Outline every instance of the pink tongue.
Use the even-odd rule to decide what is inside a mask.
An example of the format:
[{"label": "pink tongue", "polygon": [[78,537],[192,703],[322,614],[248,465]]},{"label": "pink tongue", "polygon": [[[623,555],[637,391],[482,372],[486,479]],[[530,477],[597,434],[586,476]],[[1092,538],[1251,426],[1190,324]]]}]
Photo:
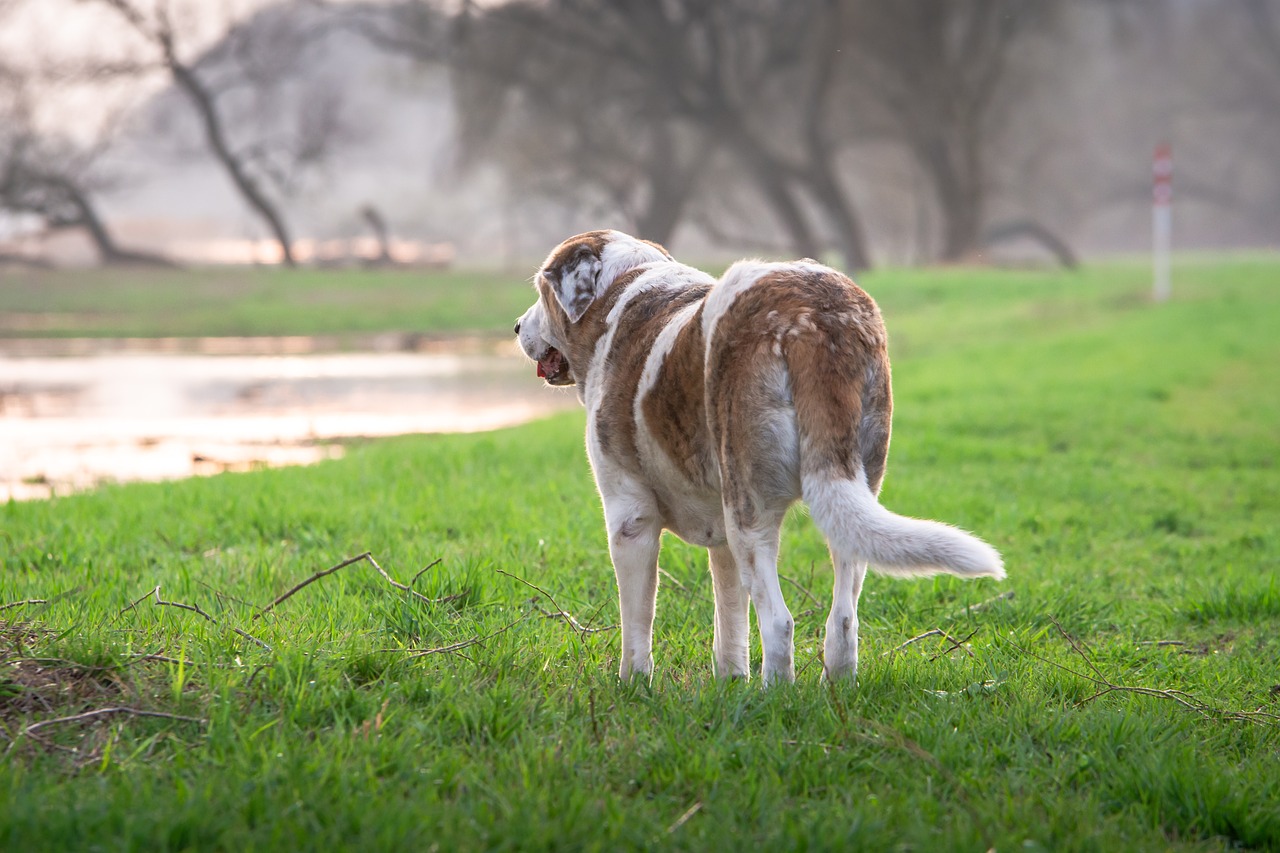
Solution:
[{"label": "pink tongue", "polygon": [[546,357],[538,362],[538,377],[543,378],[556,374],[560,371],[562,364],[562,356],[558,351],[552,350]]}]

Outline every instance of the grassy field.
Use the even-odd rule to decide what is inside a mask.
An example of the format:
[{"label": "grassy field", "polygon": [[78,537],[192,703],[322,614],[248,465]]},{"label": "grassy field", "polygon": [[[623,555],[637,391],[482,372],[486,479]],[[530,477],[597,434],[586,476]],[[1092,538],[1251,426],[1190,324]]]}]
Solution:
[{"label": "grassy field", "polygon": [[[877,273],[863,281],[885,308],[894,356],[897,415],[884,503],[899,512],[948,520],[980,533],[1005,553],[1007,583],[869,578],[861,608],[862,659],[857,686],[822,684],[819,657],[830,575],[822,542],[802,512],[789,517],[783,548],[784,591],[797,618],[797,685],[763,691],[756,682],[717,683],[710,674],[711,594],[704,553],[669,539],[663,553],[652,685],[617,684],[616,598],[599,512],[582,449],[579,414],[488,435],[406,438],[354,446],[340,462],[165,484],[106,487],[90,494],[0,507],[0,722],[0,849],[674,849],[1153,850],[1280,849],[1280,285],[1280,263],[1247,259],[1179,264],[1173,303],[1149,305],[1145,270],[1115,265],[1074,274],[964,270]],[[264,614],[266,605],[318,572],[367,551],[403,591],[363,560],[315,580]]]},{"label": "grassy field", "polygon": [[489,271],[327,270],[266,270],[250,268],[213,268],[181,270],[123,269],[45,271],[40,269],[0,272],[0,337],[161,337],[350,334],[387,331],[424,332],[509,332],[513,320],[525,310],[531,292],[526,273],[503,274]]}]

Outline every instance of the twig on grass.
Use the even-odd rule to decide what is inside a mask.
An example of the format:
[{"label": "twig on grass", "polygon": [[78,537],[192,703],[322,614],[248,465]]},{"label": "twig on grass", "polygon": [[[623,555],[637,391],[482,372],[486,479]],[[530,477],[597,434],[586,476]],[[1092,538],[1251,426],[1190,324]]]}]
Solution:
[{"label": "twig on grass", "polygon": [[5,604],[0,607],[0,612],[6,611],[10,609],[23,606],[34,605],[49,604],[48,600],[44,599],[26,599]]},{"label": "twig on grass", "polygon": [[[344,568],[362,561],[367,562],[376,569],[383,578],[394,587],[411,595],[424,603],[433,604],[444,603],[458,599],[468,594],[470,590],[436,599],[430,598],[419,593],[407,586],[396,581],[380,566],[368,550],[358,555],[345,560],[329,568],[317,572],[279,596],[253,616],[255,620],[265,615],[303,589],[313,583]],[[422,569],[414,578],[414,582],[425,571],[440,563],[442,559],[438,559]]]},{"label": "twig on grass", "polygon": [[[218,620],[202,609],[199,605],[165,600],[161,597],[161,585],[157,584],[154,588],[145,595],[133,601],[116,615],[117,619],[126,612],[135,608],[140,603],[149,597],[153,597],[153,606],[171,607],[195,613],[201,616],[212,624],[222,626]],[[243,638],[250,641],[271,652],[272,646],[235,626],[225,625],[232,631]]]},{"label": "twig on grass", "polygon": [[897,646],[881,654],[881,657],[892,655],[907,648],[911,645],[932,636],[944,635],[945,633],[941,628],[934,628],[911,638]]},{"label": "twig on grass", "polygon": [[26,727],[22,732],[27,735],[33,735],[37,730],[53,725],[86,721],[109,715],[124,714],[132,716],[164,718],[189,723],[204,725],[207,721],[201,718],[197,718],[156,711],[150,711],[121,706],[98,709],[74,715],[36,722]]},{"label": "twig on grass", "polygon": [[154,589],[149,591],[133,601],[128,605],[120,610],[113,619],[113,623],[121,616],[125,613],[136,608],[137,605],[149,597],[154,594],[158,595],[160,588],[158,584]]},{"label": "twig on grass", "polygon": [[442,563],[443,558],[436,558],[417,572],[414,576],[409,585],[414,586],[419,578],[425,573],[436,566]]},{"label": "twig on grass", "polygon": [[1015,649],[1042,662],[1097,685],[1100,689],[1092,695],[1074,704],[1078,708],[1110,693],[1129,693],[1166,699],[1209,720],[1227,720],[1268,725],[1280,724],[1280,715],[1262,711],[1229,711],[1209,705],[1193,695],[1181,690],[1130,686],[1115,683],[1104,675],[1075,638],[1065,631],[1057,621],[1051,618],[1050,621],[1071,647],[1084,661],[1093,674],[1081,672],[1032,652],[1010,639],[1005,640]]},{"label": "twig on grass", "polygon": [[962,649],[973,658],[973,652],[964,646],[981,628],[976,628],[963,638],[959,640],[955,640],[948,635],[944,634],[951,643],[949,647],[943,651],[935,654],[927,660],[931,662],[952,652],[958,649]]},{"label": "twig on grass", "polygon": [[810,590],[795,580],[785,575],[779,574],[779,578],[786,581],[794,586],[806,596],[816,609],[821,609],[824,605],[815,597]]},{"label": "twig on grass", "polygon": [[391,578],[389,574],[376,562],[369,552],[365,552],[364,558],[394,587],[408,593],[423,602],[430,604],[438,602],[413,590],[408,586],[400,583]]},{"label": "twig on grass", "polygon": [[497,568],[498,573],[511,578],[535,590],[548,599],[555,611],[547,611],[539,607],[538,611],[551,618],[560,618],[582,639],[589,634],[612,630],[618,626],[595,628],[584,626],[569,613],[559,606],[554,597],[546,590],[521,577]]},{"label": "twig on grass", "polygon": [[671,834],[678,830],[682,826],[700,810],[703,806],[702,801],[696,801],[693,805],[682,814],[672,825],[667,828],[666,833]]},{"label": "twig on grass", "polygon": [[548,618],[563,619],[576,631],[583,635],[605,632],[614,630],[619,626],[615,625],[597,627],[591,627],[583,625],[571,614],[566,611],[552,611],[535,604],[534,609]]},{"label": "twig on grass", "polygon": [[304,588],[314,582],[341,569],[360,561],[371,555],[367,551],[357,556],[347,559],[332,567],[317,572],[307,579],[297,584],[286,592],[279,596],[253,616],[254,621],[263,616]]},{"label": "twig on grass", "polygon": [[409,652],[411,658],[418,658],[436,654],[455,654],[461,650],[480,643],[504,633],[528,618],[527,612],[515,620],[488,634],[477,636],[445,646],[423,649],[389,649],[384,651]]}]

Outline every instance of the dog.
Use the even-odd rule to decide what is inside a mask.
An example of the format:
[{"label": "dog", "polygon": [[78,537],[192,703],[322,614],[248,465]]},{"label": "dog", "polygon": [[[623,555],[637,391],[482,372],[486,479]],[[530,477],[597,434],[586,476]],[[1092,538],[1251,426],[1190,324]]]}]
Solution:
[{"label": "dog", "polygon": [[880,311],[872,298],[840,272],[812,261],[734,263],[719,280],[675,260],[662,246],[615,231],[592,231],[567,239],[552,251],[536,275],[537,300],[514,325],[519,344],[547,385],[574,387],[587,412],[586,445],[603,506],[610,553],[619,589],[622,645],[619,670],[622,680],[653,674],[652,641],[661,535],[665,530],[708,550],[714,593],[713,659],[716,676],[750,678],[748,604],[756,609],[763,650],[760,675],[765,684],[794,681],[793,620],[781,593],[777,568],[781,524],[790,505],[802,498],[828,543],[835,574],[832,606],[825,625],[824,674],[829,680],[856,676],[858,641],[857,604],[868,564],[889,575],[918,576],[944,572],[968,578],[1006,576],[999,553],[984,541],[946,524],[894,515],[878,503],[889,447],[892,404],[887,338]]}]

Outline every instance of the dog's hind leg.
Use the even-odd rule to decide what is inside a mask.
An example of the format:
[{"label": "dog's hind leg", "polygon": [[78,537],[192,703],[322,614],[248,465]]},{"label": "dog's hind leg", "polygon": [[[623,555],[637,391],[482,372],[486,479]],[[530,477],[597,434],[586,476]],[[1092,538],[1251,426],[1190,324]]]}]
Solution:
[{"label": "dog's hind leg", "polygon": [[726,546],[708,548],[714,595],[715,617],[713,647],[715,671],[718,678],[749,677],[749,597],[731,550]]},{"label": "dog's hind leg", "polygon": [[795,679],[793,645],[794,623],[781,592],[777,568],[781,524],[784,512],[763,511],[749,526],[737,522],[733,511],[726,513],[727,538],[735,561],[755,607],[763,651],[761,675],[766,686],[780,681],[791,682]]},{"label": "dog's hind leg", "polygon": [[649,676],[653,669],[652,638],[657,586],[657,563],[660,546],[661,527],[654,509],[643,501],[618,497],[605,497],[605,511],[611,557],[615,570],[618,585],[622,631],[622,644],[619,674],[624,681],[636,675]]},{"label": "dog's hind leg", "polygon": [[824,675],[832,680],[856,676],[858,651],[858,624],[857,608],[861,589],[868,565],[866,561],[833,550],[831,551],[835,574],[832,606],[825,628],[824,657]]}]

